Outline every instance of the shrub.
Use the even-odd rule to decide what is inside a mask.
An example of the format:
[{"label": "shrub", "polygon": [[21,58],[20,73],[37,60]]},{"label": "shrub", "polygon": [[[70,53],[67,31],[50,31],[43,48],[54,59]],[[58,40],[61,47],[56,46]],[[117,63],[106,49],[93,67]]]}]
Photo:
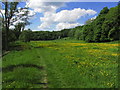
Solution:
[{"label": "shrub", "polygon": [[23,31],[19,37],[19,41],[20,40],[24,42],[30,42],[31,35],[31,31],[29,30],[25,30],[27,31]]}]

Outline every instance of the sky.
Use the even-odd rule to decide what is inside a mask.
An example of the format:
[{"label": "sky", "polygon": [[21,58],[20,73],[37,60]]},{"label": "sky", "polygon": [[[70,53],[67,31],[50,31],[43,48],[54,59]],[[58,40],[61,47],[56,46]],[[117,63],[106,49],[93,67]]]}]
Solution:
[{"label": "sky", "polygon": [[[95,19],[103,8],[106,7],[110,8],[113,7],[117,6],[118,1],[114,2],[104,2],[105,1],[105,0],[103,0],[103,2],[98,2],[94,2],[94,0],[91,1],[93,2],[83,2],[83,0],[79,0],[80,2],[74,2],[74,0],[67,0],[67,2],[41,2],[41,0],[30,0],[27,2],[20,2],[18,6],[18,8],[28,6],[30,11],[30,15],[33,16],[28,20],[32,23],[30,25],[26,26],[26,29],[30,29],[29,28],[33,31],[60,31],[58,30],[73,28],[77,26],[84,25],[86,21],[87,20],[93,18]],[[88,0],[84,0],[84,1],[86,1]],[[112,0],[110,0],[110,1],[114,1]]]}]

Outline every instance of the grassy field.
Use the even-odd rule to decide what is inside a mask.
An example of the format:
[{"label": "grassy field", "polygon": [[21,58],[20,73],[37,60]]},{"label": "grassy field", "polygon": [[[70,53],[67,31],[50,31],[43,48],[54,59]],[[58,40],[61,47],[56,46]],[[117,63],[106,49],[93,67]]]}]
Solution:
[{"label": "grassy field", "polygon": [[118,74],[118,57],[120,53],[118,53],[118,42],[100,43],[85,43],[84,41],[70,40],[56,40],[52,41],[31,41],[30,43],[26,43],[16,42],[14,48],[18,50],[13,50],[3,57],[2,64],[3,62],[3,88],[117,88],[118,86]]}]

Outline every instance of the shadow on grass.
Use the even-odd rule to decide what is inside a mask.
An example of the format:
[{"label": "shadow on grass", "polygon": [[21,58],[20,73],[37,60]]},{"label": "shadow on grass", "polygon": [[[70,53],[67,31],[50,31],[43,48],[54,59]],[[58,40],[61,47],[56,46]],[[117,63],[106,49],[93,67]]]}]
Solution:
[{"label": "shadow on grass", "polygon": [[39,46],[37,47],[33,47],[36,48],[45,48],[43,46]]},{"label": "shadow on grass", "polygon": [[33,67],[41,70],[42,68],[43,70],[43,66],[40,66],[32,64],[20,64],[18,65],[11,65],[7,67],[3,68],[2,69],[3,72],[7,72],[12,71],[16,68],[19,67]]},{"label": "shadow on grass", "polygon": [[19,51],[23,50],[23,49],[22,45],[14,45],[9,47],[11,48],[9,49],[10,51],[14,50]]},{"label": "shadow on grass", "polygon": [[[40,66],[32,64],[21,64],[17,65],[13,65],[3,68],[2,69],[3,72],[7,72],[12,71],[16,68],[21,67],[26,68],[27,67],[31,67],[41,70],[45,69],[42,67],[44,66]],[[24,80],[23,78],[25,84],[26,83],[39,85],[46,85],[49,83],[45,83],[41,80],[43,79],[32,78],[31,76],[31,79],[27,78]],[[14,83],[12,82],[17,81],[19,83],[23,81],[21,80],[17,80],[14,78],[15,79],[11,79],[4,81],[6,82],[2,82],[2,84],[7,83]]]},{"label": "shadow on grass", "polygon": [[31,83],[34,84],[40,84],[47,85],[49,83],[43,83],[37,82],[39,83]]}]

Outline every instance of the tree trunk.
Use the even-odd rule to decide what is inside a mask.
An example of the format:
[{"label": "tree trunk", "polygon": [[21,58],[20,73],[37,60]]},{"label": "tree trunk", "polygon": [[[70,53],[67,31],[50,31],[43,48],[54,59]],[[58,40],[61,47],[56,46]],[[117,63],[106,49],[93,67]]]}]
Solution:
[{"label": "tree trunk", "polygon": [[8,24],[8,2],[5,2],[5,49],[7,52],[8,48],[8,33],[9,29]]}]

